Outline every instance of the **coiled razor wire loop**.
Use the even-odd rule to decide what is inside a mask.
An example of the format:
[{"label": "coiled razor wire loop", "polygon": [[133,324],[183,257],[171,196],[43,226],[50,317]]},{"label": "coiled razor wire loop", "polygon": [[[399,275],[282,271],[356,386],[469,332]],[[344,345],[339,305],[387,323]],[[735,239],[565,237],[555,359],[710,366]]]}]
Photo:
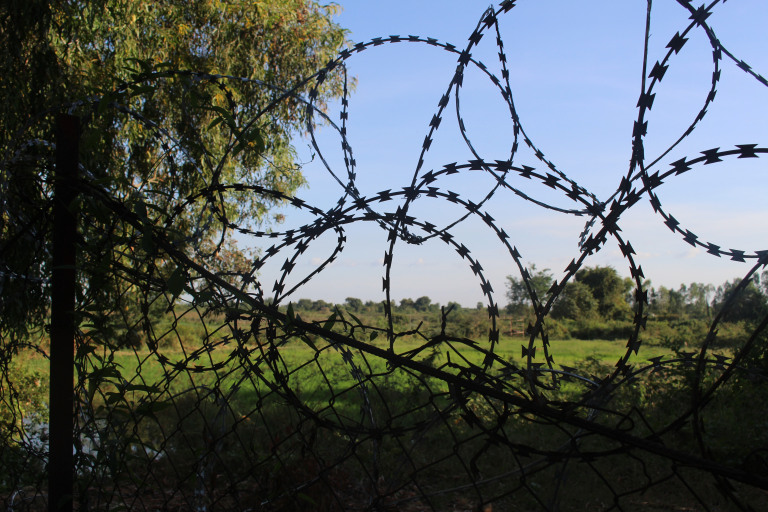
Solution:
[{"label": "coiled razor wire loop", "polygon": [[[530,139],[516,110],[499,22],[516,4],[508,0],[484,12],[463,48],[428,37],[391,35],[356,44],[289,91],[263,82],[221,75],[171,71],[149,73],[107,95],[61,107],[87,121],[106,109],[147,129],[160,149],[161,165],[171,175],[182,172],[180,161],[194,161],[185,141],[138,112],[123,93],[134,87],[185,78],[192,87],[222,91],[233,120],[239,111],[228,89],[234,85],[271,90],[273,97],[258,114],[235,127],[242,134],[266,121],[277,106],[288,100],[304,106],[307,132],[316,155],[343,192],[328,211],[260,183],[227,183],[223,170],[239,150],[236,136],[221,155],[202,152],[197,166],[183,171],[199,173],[202,183],[195,191],[174,190],[160,198],[146,181],[118,190],[83,164],[77,189],[91,206],[79,221],[95,240],[81,242],[90,259],[108,266],[117,298],[136,304],[138,315],[119,310],[95,311],[94,289],[83,288],[78,351],[77,499],[83,508],[291,510],[445,510],[499,503],[500,509],[524,502],[523,509],[568,510],[571,503],[594,510],[637,509],[640,497],[674,483],[692,501],[711,511],[722,498],[733,508],[755,510],[765,503],[768,473],[763,466],[768,446],[756,444],[739,462],[714,456],[719,441],[705,432],[706,407],[740,374],[760,381],[766,376],[745,366],[748,356],[765,340],[766,317],[731,357],[709,352],[722,318],[768,259],[767,250],[731,249],[701,239],[666,211],[656,192],[672,177],[734,158],[762,158],[768,149],[755,143],[710,149],[658,169],[664,157],[694,131],[713,103],[724,57],[764,87],[767,80],[727,49],[707,22],[720,2],[697,8],[681,0],[692,21],[670,40],[667,53],[648,70],[648,29],[643,79],[631,144],[630,166],[615,191],[605,202],[569,177]],[[347,137],[348,100],[346,63],[364,51],[393,44],[425,45],[456,56],[456,70],[439,99],[409,184],[364,197],[358,187],[354,151]],[[636,364],[649,301],[633,246],[619,233],[623,215],[646,198],[668,228],[690,245],[752,266],[714,320],[698,351]],[[589,255],[599,251],[610,238],[618,244],[635,285],[636,306],[625,352],[606,377],[558,364],[545,325],[554,303]],[[439,333],[399,329],[393,313],[391,275],[398,247],[438,240],[464,260],[484,293],[488,314],[488,339],[474,340],[452,333],[452,309],[443,310]],[[323,273],[346,247],[348,227],[360,223],[388,234],[382,276],[384,324],[368,325],[340,310],[322,321],[304,321],[287,304],[310,280]],[[518,247],[484,207],[497,194],[512,194],[554,213],[587,217],[577,253],[544,298],[537,296]],[[646,113],[653,105],[656,88],[693,31],[704,31],[714,56],[711,87],[698,113],[678,139],[653,159],[645,157]],[[528,327],[521,366],[498,355],[500,308],[480,260],[454,232],[467,219],[481,219],[517,268],[530,294],[536,318]],[[39,510],[46,494],[27,472],[44,469],[44,444],[15,420],[30,416],[18,401],[18,385],[10,375],[11,354],[24,343],[4,338],[2,399],[14,416],[0,454],[8,463],[9,478],[0,482],[0,496],[8,510]],[[466,70],[479,70],[499,92],[513,123],[511,152],[499,161],[478,153],[467,133],[460,108]],[[13,165],[31,162],[38,170],[41,216],[49,210],[53,143],[22,138],[15,152],[2,156],[2,203],[11,220],[15,198],[8,180]],[[247,194],[271,204],[288,203],[314,219],[295,229],[271,231],[233,221],[226,203]],[[452,100],[461,136],[474,158],[428,170],[423,163]],[[616,396],[633,394],[662,374],[691,398],[678,410],[659,413],[640,401],[621,408]],[[247,270],[210,264],[234,235],[257,239],[260,251]],[[469,172],[491,175],[494,183],[477,203],[439,185],[446,176]],[[342,73],[344,89],[339,124],[316,106],[318,91],[333,73]],[[440,226],[410,214],[416,201],[448,201],[462,212]],[[297,260],[328,232],[337,238],[334,249],[311,273],[298,279]],[[509,183],[512,175],[543,184],[574,202],[570,209],[550,204]],[[334,131],[341,140],[345,169],[332,168],[314,132],[318,123]],[[47,286],[47,276],[31,271],[26,276],[0,262],[0,285]],[[117,321],[113,333],[138,338],[127,362],[116,363],[118,347],[103,339],[104,324]],[[495,35],[501,78],[471,55],[486,35]],[[275,282],[267,283],[261,272],[271,260],[283,261]],[[535,154],[539,169],[519,160],[520,141]],[[184,333],[190,323],[202,326],[197,343],[189,344]],[[693,446],[676,446],[676,437],[690,426]],[[717,499],[701,481],[704,475],[718,486]],[[148,211],[135,208],[136,202],[163,205]],[[301,389],[310,378],[321,383],[316,390]],[[396,378],[406,383],[406,391],[391,384]],[[290,350],[303,341],[309,352]],[[40,261],[48,258],[43,247],[37,246]],[[372,342],[378,334],[387,339],[384,345]]]}]

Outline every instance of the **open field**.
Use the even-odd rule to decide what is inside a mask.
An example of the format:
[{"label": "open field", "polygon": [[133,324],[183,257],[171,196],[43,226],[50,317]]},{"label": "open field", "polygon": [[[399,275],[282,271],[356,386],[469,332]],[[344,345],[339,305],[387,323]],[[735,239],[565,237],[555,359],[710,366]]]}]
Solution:
[{"label": "open field", "polygon": [[[174,376],[174,387],[181,389],[195,384],[202,385],[221,378],[236,381],[232,364],[226,365],[216,371],[210,371],[216,365],[232,361],[232,352],[236,347],[231,344],[222,344],[209,351],[203,350],[196,351],[193,343],[186,339],[185,348],[165,348],[153,353],[145,348],[117,350],[111,353],[114,365],[124,380],[139,379],[147,383],[164,381],[175,365],[190,367],[191,371],[180,372],[185,376]],[[550,341],[549,351],[553,358],[556,370],[561,365],[576,367],[589,360],[611,367],[626,353],[626,342],[614,340],[599,340],[555,339]],[[293,341],[279,347],[280,356],[287,370],[305,366],[316,358],[317,352],[305,343]],[[35,351],[25,351],[14,357],[14,366],[18,371],[33,374],[42,387],[47,385],[48,360]],[[438,366],[447,362],[447,352],[453,354],[453,361],[464,359],[475,365],[482,365],[484,354],[470,346],[455,343],[435,352],[427,350],[425,356],[433,356],[432,364]],[[528,344],[528,338],[502,336],[494,351],[499,358],[512,363],[519,367],[525,367],[526,361],[522,355],[522,346]],[[342,354],[334,350],[323,351],[323,363],[335,377],[334,384],[344,386],[349,377]],[[671,349],[654,345],[646,345],[628,361],[632,364],[643,365],[653,358],[661,356],[672,359],[676,355]],[[397,353],[406,353],[420,346],[415,339],[397,341],[395,349]],[[258,347],[251,345],[248,349],[255,362],[264,357]],[[543,360],[541,341],[537,340],[536,345],[538,358],[533,358],[534,362]],[[370,344],[380,348],[387,348],[387,343],[378,339]],[[301,378],[302,386],[312,388],[312,379]],[[97,349],[90,357],[107,357],[107,351],[100,355]],[[478,347],[487,349],[490,344],[479,342]],[[384,371],[383,362],[379,361],[382,366],[377,371]],[[243,362],[238,358],[235,367]],[[166,360],[165,364],[161,364],[161,358]]]},{"label": "open field", "polygon": [[[626,450],[614,441],[536,416],[488,397],[458,393],[444,381],[388,365],[384,360],[356,351],[343,351],[319,341],[313,346],[296,339],[274,348],[249,344],[239,347],[224,336],[208,338],[208,345],[194,346],[199,334],[191,321],[179,346],[166,345],[153,352],[144,348],[89,352],[83,361],[87,375],[81,389],[95,418],[81,426],[97,447],[112,446],[92,453],[92,481],[113,482],[103,469],[115,464],[114,453],[139,453],[123,461],[130,473],[155,475],[143,484],[145,497],[165,506],[197,491],[199,461],[208,461],[215,480],[229,483],[210,491],[211,506],[240,508],[269,498],[275,509],[302,510],[361,510],[372,492],[382,494],[381,510],[470,510],[488,500],[495,510],[541,510],[557,501],[564,510],[606,509],[619,494],[626,510],[695,510],[700,498],[711,505],[710,510],[733,510],[714,489],[711,477],[691,469],[676,469],[666,458],[639,450]],[[650,373],[618,389],[609,400],[578,407],[576,415],[613,428],[618,420],[612,411],[632,411],[633,435],[642,437],[669,423],[690,403],[690,371],[682,368]],[[746,391],[730,386],[716,395],[700,416],[707,426],[706,439],[718,461],[746,460],[752,442],[760,446],[768,441],[753,404],[766,391],[760,386]],[[564,339],[549,341],[556,368],[563,364],[590,378],[605,377],[626,352],[625,341]],[[417,354],[414,359],[453,374],[482,363],[485,355],[469,344],[454,343]],[[12,371],[28,376],[29,394],[28,407],[44,407],[47,393],[47,359],[30,352],[15,356]],[[523,338],[502,336],[493,353],[500,359],[524,369]],[[560,381],[561,387],[542,392],[552,400],[576,401],[591,388],[583,382]],[[665,434],[665,441],[683,451],[696,453],[696,439],[687,423]],[[651,358],[673,359],[677,354],[669,348],[647,344],[629,362],[642,367]],[[395,351],[405,355],[421,346],[413,337],[397,341]],[[753,503],[766,498],[761,490],[739,485],[739,492]],[[522,377],[509,374],[510,390],[528,396]],[[302,489],[299,501],[288,497],[297,484]],[[497,375],[502,364],[497,360],[487,375]],[[535,361],[544,361],[539,339]],[[238,503],[225,489],[238,488]],[[720,374],[714,371],[704,375],[710,382]],[[387,344],[378,338],[371,343],[383,349]],[[168,499],[167,489],[181,490]]]}]

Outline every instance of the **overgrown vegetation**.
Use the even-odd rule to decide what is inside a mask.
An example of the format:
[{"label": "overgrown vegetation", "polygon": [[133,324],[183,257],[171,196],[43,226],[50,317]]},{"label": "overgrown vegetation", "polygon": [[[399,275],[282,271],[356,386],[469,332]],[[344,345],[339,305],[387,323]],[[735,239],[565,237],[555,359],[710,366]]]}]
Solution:
[{"label": "overgrown vegetation", "polygon": [[[470,509],[493,503],[501,509],[557,509],[560,501],[577,510],[639,508],[652,498],[689,509],[702,502],[719,511],[713,483],[730,499],[723,509],[765,501],[768,473],[765,420],[759,407],[765,397],[767,277],[713,287],[698,282],[672,290],[622,278],[611,267],[570,267],[567,280],[552,287],[552,274],[534,266],[509,279],[509,307],[437,305],[426,296],[383,305],[351,297],[339,305],[305,299],[286,304],[292,268],[312,241],[336,229],[343,250],[343,226],[358,219],[378,222],[393,242],[385,259],[390,266],[395,239],[416,242],[414,227],[453,245],[463,259],[471,254],[449,231],[411,217],[405,208],[380,213],[372,207],[396,197],[407,205],[423,193],[467,208],[467,215],[480,214],[480,205],[427,185],[458,169],[457,164],[426,173],[418,185],[361,198],[351,179],[337,210],[320,211],[291,194],[304,182],[289,143],[293,132],[313,129],[324,101],[341,96],[345,121],[348,84],[342,61],[367,47],[362,43],[336,57],[345,33],[330,20],[334,8],[308,0],[251,2],[13,1],[0,6],[0,39],[8,52],[1,61],[0,174],[3,207],[0,228],[0,497],[6,509],[42,510],[46,477],[57,469],[76,476],[75,499],[80,510],[209,510]],[[74,444],[75,466],[50,467],[46,411],[49,391],[70,382],[49,382],[47,328],[50,314],[51,228],[55,160],[51,113],[80,114],[80,176],[71,181],[80,198],[65,207],[78,211],[75,386]],[[623,182],[609,214],[587,190],[503,161],[478,161],[458,167],[481,167],[537,179],[583,204],[599,232],[582,246],[584,256],[618,233],[618,216],[661,182],[658,174]],[[269,207],[288,202],[315,215],[315,222],[283,233],[253,231],[278,218]],[[472,48],[514,2],[485,13],[448,88],[458,90]],[[261,265],[270,257],[285,258],[271,303],[258,280]],[[267,242],[260,259],[235,247],[235,232]],[[707,165],[722,156],[756,157],[754,144],[705,153]],[[423,147],[426,152],[452,94],[445,93]],[[344,122],[336,127],[348,165],[351,158]],[[458,53],[457,47],[411,36],[407,39]],[[692,19],[702,25],[708,14],[703,7]],[[479,274],[489,303],[491,285]],[[675,483],[671,499],[664,484]]]},{"label": "overgrown vegetation", "polygon": [[[468,473],[485,482],[486,492],[507,494],[510,475],[528,475],[513,491],[515,506],[537,510],[540,497],[552,493],[573,506],[589,508],[593,500],[610,500],[616,490],[597,483],[598,473],[623,473],[630,496],[624,504],[638,507],[670,499],[683,508],[697,502],[683,485],[662,495],[655,485],[646,495],[631,492],[646,483],[679,478],[659,459],[644,453],[621,456],[607,439],[587,435],[574,446],[569,429],[479,394],[460,400],[448,382],[415,373],[359,351],[342,348],[312,333],[294,337],[279,328],[269,338],[239,337],[227,313],[211,309],[195,317],[152,308],[153,336],[103,324],[91,326],[90,342],[79,349],[82,405],[94,414],[83,416],[78,479],[79,499],[116,507],[118,498],[102,491],[112,485],[132,485],[128,474],[150,470],[153,484],[144,486],[147,502],[184,507],[167,496],[166,489],[174,486],[183,495],[200,495],[206,507],[241,507],[269,501],[274,509],[299,510],[304,506],[323,511],[365,503],[372,490],[355,474],[377,466],[383,508],[424,507],[423,496],[435,492],[429,505],[441,510],[460,503],[475,506],[461,492],[444,492],[446,474],[455,476],[457,484]],[[667,299],[651,302],[640,354],[630,361],[636,368],[680,360],[643,372],[608,395],[595,396],[581,406],[579,416],[610,426],[627,421],[638,422],[636,435],[651,435],[689,406],[694,385],[694,355],[707,338],[710,314],[723,308],[731,282],[715,289],[709,305],[696,304],[680,290],[649,294]],[[578,403],[615,370],[613,364],[623,356],[633,324],[629,319],[595,314],[584,320],[558,317],[546,321],[555,368],[566,370],[545,393],[552,404]],[[399,355],[411,353],[448,331],[457,342],[437,344],[417,357],[421,362],[453,373],[484,364],[484,354],[476,349],[489,334],[488,309],[435,304],[427,297],[402,300],[390,310]],[[707,425],[704,434],[715,461],[747,467],[758,475],[768,475],[765,458],[750,447],[767,445],[759,408],[749,407],[767,392],[764,379],[753,380],[764,369],[765,337],[740,373],[717,391],[696,420]],[[384,305],[349,297],[342,305],[304,298],[278,310],[297,320],[320,323],[344,335],[356,330],[356,337],[385,350],[389,345]],[[3,414],[5,423],[33,417],[36,425],[44,425],[47,394],[47,360],[27,348],[14,361],[12,380],[25,386],[16,401],[26,408],[18,415]],[[500,315],[501,334],[494,356],[523,372],[531,309],[508,307]],[[708,353],[725,361],[742,345],[757,320],[735,315],[722,322]],[[27,455],[29,445],[44,449],[45,435],[27,425],[7,431],[27,431],[27,437],[6,440],[19,448],[2,453],[6,467],[34,467],[38,460]],[[691,417],[664,435],[678,449],[696,452],[698,431]],[[534,450],[529,461],[508,448],[490,449],[479,432],[488,431]],[[374,429],[380,420],[397,435],[379,439],[369,433],[349,434],[342,426],[351,419]],[[765,295],[758,283],[746,288],[747,305],[734,302],[734,311],[760,311]],[[248,467],[241,477],[227,479],[235,495],[214,483],[232,467]],[[0,482],[1,491],[40,484],[23,470],[24,481]],[[715,367],[702,373],[701,389],[708,389],[723,371]],[[422,468],[414,473],[421,491],[399,470],[403,463]],[[707,486],[687,480],[697,495],[716,501]],[[505,380],[509,366],[494,364],[487,375]],[[508,407],[510,417],[499,427],[490,422]],[[292,485],[302,480],[315,481],[296,496]],[[551,487],[563,471],[569,475],[557,492]],[[605,454],[592,464],[582,454],[590,452]],[[615,418],[613,411],[631,411],[627,419]],[[497,507],[512,506],[505,497],[495,501]],[[593,490],[586,494],[577,490],[585,484]],[[544,460],[560,460],[559,464],[542,464]],[[322,483],[311,476],[322,473]]]}]

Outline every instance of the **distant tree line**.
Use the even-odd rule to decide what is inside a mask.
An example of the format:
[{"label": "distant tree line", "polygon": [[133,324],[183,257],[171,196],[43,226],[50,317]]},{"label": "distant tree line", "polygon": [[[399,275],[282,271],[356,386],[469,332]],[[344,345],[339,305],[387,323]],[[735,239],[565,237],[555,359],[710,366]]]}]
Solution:
[{"label": "distant tree line", "polygon": [[[585,267],[576,273],[553,304],[551,312],[551,318],[579,321],[604,320],[631,320],[635,306],[634,283],[630,278],[621,277],[615,269],[609,266]],[[648,291],[648,305],[647,310],[649,318],[662,321],[677,321],[687,319],[711,320],[714,313],[721,310],[741,280],[735,279],[716,286],[704,283],[681,284],[677,289],[652,286],[649,280],[644,283],[643,288]],[[768,271],[752,280],[742,292],[738,294],[723,316],[723,320],[732,322],[747,321],[761,318],[768,314]],[[531,294],[522,278],[507,276],[507,313],[526,316],[532,314],[532,303]],[[555,278],[549,269],[538,270],[535,265],[530,265],[529,282],[533,292],[540,302],[544,302]]]},{"label": "distant tree line", "polygon": [[[575,322],[630,322],[634,316],[635,300],[635,284],[630,278],[622,277],[611,266],[593,266],[579,270],[554,302],[549,317],[555,320]],[[705,283],[682,284],[676,289],[661,286],[656,288],[647,280],[642,287],[648,291],[648,304],[646,311],[650,320],[672,322],[691,320],[711,321],[715,313],[721,310],[738,285],[740,280],[734,279],[717,286]],[[768,315],[768,270],[761,276],[757,276],[735,298],[722,317],[724,322],[754,321]],[[444,306],[431,300],[427,295],[415,299],[405,298],[391,304],[392,313],[402,315],[425,314],[440,315],[441,310],[455,317],[474,314],[479,310],[487,317],[483,303],[471,308],[462,307],[458,302],[449,302]],[[337,308],[359,315],[383,314],[384,303],[348,296],[341,305],[322,300],[300,299],[293,305],[298,312],[329,313]],[[531,293],[522,278],[507,276],[507,304],[502,313],[514,317],[529,318],[533,316]],[[534,264],[529,266],[529,283],[533,292],[540,302],[544,303],[555,278],[549,269],[538,270]]]},{"label": "distant tree line", "polygon": [[[678,288],[655,287],[647,280],[642,286],[648,293],[648,304],[644,310],[647,320],[642,336],[643,341],[666,346],[674,350],[683,350],[703,342],[715,317],[734,294],[733,300],[720,319],[715,345],[720,348],[737,346],[747,339],[752,330],[768,313],[768,271],[761,276],[757,276],[738,295],[734,293],[740,281],[736,279],[716,285],[704,283],[681,284]],[[580,269],[554,302],[545,323],[550,338],[605,339],[627,339],[634,330],[635,286],[633,280],[621,276],[611,266],[597,266]],[[458,302],[450,302],[444,306],[431,300],[428,296],[405,298],[391,304],[391,319],[397,332],[418,330],[424,337],[440,333],[442,319],[445,314],[450,335],[475,339],[487,337],[491,328],[487,307],[480,302],[474,307],[462,307]],[[541,304],[545,302],[555,278],[549,269],[538,270],[534,264],[528,269],[530,292],[522,278],[507,276],[507,306],[501,309],[496,327],[503,336],[525,336],[529,324],[535,320],[531,297],[533,292]],[[367,325],[379,328],[388,328],[384,303],[347,296],[343,303],[336,304],[322,300],[299,299],[292,307],[306,319],[322,319],[337,311],[343,314],[350,313]]]},{"label": "distant tree line", "polygon": [[[332,310],[338,307],[354,313],[384,313],[384,303],[369,300],[365,302],[358,298],[348,296],[342,304],[336,304],[328,302],[324,300],[314,300],[303,298],[298,300],[294,305],[295,310],[310,312],[324,312]],[[392,311],[411,312],[440,312],[441,308],[441,304],[435,303],[427,296],[423,296],[416,299],[406,298],[400,300],[399,304],[395,301],[392,305]],[[458,303],[454,302],[449,302],[445,307],[446,309],[461,310],[462,306]]]}]

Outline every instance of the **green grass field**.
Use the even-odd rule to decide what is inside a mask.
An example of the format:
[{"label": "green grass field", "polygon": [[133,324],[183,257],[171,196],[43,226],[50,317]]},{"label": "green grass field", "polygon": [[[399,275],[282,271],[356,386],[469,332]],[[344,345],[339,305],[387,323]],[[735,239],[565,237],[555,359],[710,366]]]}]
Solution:
[{"label": "green grass field", "polygon": [[[534,464],[524,486],[498,503],[499,510],[537,510],[537,495],[548,496],[565,465],[535,466],[536,456],[528,461],[502,444],[490,451],[469,416],[485,428],[492,428],[504,404],[474,394],[459,408],[456,397],[443,381],[400,368],[390,368],[384,360],[355,351],[346,354],[320,342],[314,348],[296,339],[272,351],[250,344],[241,352],[233,342],[195,349],[196,332],[190,326],[182,347],[169,344],[152,353],[145,348],[111,353],[96,350],[87,356],[86,371],[90,373],[83,386],[97,414],[113,421],[112,441],[168,454],[154,463],[167,475],[199,458],[206,448],[203,439],[213,427],[225,434],[220,445],[222,465],[247,468],[260,483],[249,484],[263,494],[266,481],[288,488],[322,459],[335,468],[328,478],[333,485],[344,486],[352,474],[368,471],[375,462],[388,486],[405,486],[392,495],[407,496],[414,484],[403,483],[401,467],[420,468],[413,474],[423,493],[435,492],[434,505],[438,510],[450,510],[466,498],[460,493],[443,493],[442,489],[480,478],[489,496],[516,489],[509,483],[527,463]],[[665,460],[645,454],[627,457],[619,453],[591,462],[572,462],[561,499],[582,511],[612,500],[614,493],[631,490],[629,483],[648,474],[662,479],[668,470]],[[607,407],[623,411],[637,406],[651,424],[662,424],[685,407],[689,397],[684,377],[662,376],[622,387]],[[555,365],[573,367],[588,376],[609,373],[626,351],[624,340],[551,340],[550,346]],[[572,430],[522,414],[513,414],[497,434],[538,450],[557,452],[569,443]],[[742,425],[751,425],[742,433],[755,439],[762,436],[748,406],[731,398],[714,400],[708,434],[723,438],[714,445],[729,457],[742,456],[741,436],[728,435],[737,412]],[[47,359],[27,351],[14,358],[14,374],[27,376],[28,408],[43,407],[47,393]],[[484,354],[471,346],[454,343],[435,352],[426,350],[415,358],[456,374],[457,368],[483,364]],[[695,502],[687,491],[656,488],[629,501],[633,510],[681,510]],[[499,359],[524,368],[523,338],[503,336],[494,350]],[[651,358],[676,356],[670,349],[649,344],[628,362],[641,366]],[[571,382],[548,394],[554,399],[574,399],[586,390],[585,385]],[[601,452],[613,446],[607,440],[587,436],[580,448]],[[401,339],[394,347],[400,355],[420,347],[414,339]],[[326,497],[321,488],[306,488],[307,498],[321,504]],[[602,485],[599,474],[609,474],[627,482],[614,487]],[[383,427],[397,433],[379,439],[363,431]],[[684,429],[673,438],[682,447],[695,446]],[[535,361],[544,362],[541,341],[537,340]],[[360,425],[364,430],[355,436],[344,430],[351,425]],[[307,439],[313,439],[312,457],[303,455]],[[357,455],[349,459],[337,458],[352,448]],[[497,361],[491,369],[491,375],[502,366]],[[696,493],[710,493],[705,486],[697,488]],[[179,485],[159,479],[157,485]],[[376,346],[385,348],[385,342],[376,339]],[[640,424],[638,434],[649,433]]]},{"label": "green grass field", "polygon": [[[219,380],[233,384],[243,377],[235,369],[245,362],[231,354],[235,347],[231,344],[218,346],[212,351],[201,350],[197,354],[192,343],[186,342],[186,352],[180,348],[161,348],[156,354],[144,349],[125,349],[112,352],[113,362],[122,379],[131,382],[142,382],[148,385],[170,380],[173,389],[180,390],[196,385],[208,385]],[[328,378],[335,386],[343,387],[351,383],[350,365],[345,363],[341,353],[331,349],[324,349],[319,353],[300,341],[287,343],[279,348],[281,362],[288,373],[298,368],[296,378],[306,392],[312,394],[315,387],[329,387],[323,380]],[[553,357],[555,369],[561,365],[576,367],[589,360],[612,366],[627,353],[624,341],[567,339],[569,340],[550,340],[549,353]],[[42,387],[47,385],[48,361],[36,352],[25,351],[14,358],[14,367],[17,372],[33,374]],[[454,343],[449,347],[444,347],[433,356],[432,364],[436,366],[446,363],[450,352],[452,362],[459,363],[464,359],[475,365],[481,365],[485,354],[469,346]],[[493,352],[502,360],[511,362],[520,367],[525,366],[526,360],[522,355],[522,346],[528,344],[528,338],[502,337]],[[660,346],[646,345],[628,361],[641,366],[657,356],[674,357],[673,351]],[[373,373],[386,373],[386,363],[372,356],[365,356],[365,364],[371,365]],[[396,353],[407,353],[420,345],[413,340],[399,340],[395,347]],[[88,368],[93,371],[96,365],[102,364],[96,357],[107,360],[109,353],[96,350],[90,356]],[[250,346],[250,357],[266,365],[264,356],[256,346]],[[541,340],[536,340],[536,362],[544,361]],[[380,348],[386,348],[386,343],[377,339],[373,344]],[[349,363],[362,364],[359,355]],[[490,344],[479,342],[478,347],[487,349]],[[434,353],[428,349],[420,357],[427,357]],[[230,362],[219,369],[212,369],[223,362]],[[166,360],[163,365],[158,354]]]}]

